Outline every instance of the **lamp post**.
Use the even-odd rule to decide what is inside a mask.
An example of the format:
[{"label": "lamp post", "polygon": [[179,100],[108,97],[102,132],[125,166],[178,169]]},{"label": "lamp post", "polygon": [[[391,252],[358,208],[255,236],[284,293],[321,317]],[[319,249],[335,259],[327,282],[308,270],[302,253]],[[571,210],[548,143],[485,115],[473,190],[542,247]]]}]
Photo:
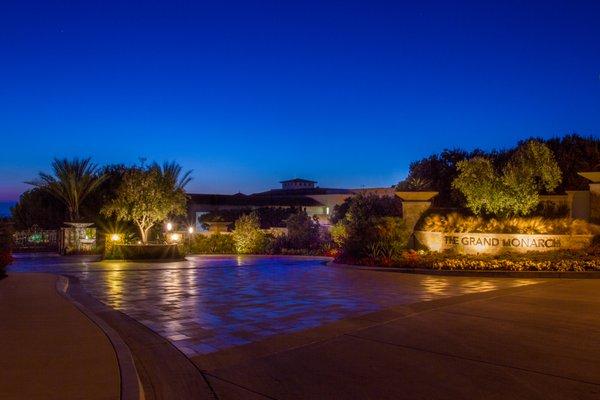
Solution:
[{"label": "lamp post", "polygon": [[171,222],[167,222],[165,228],[166,226],[166,231],[165,238],[167,243],[171,242],[172,241],[172,237],[171,232],[173,229],[173,225]]},{"label": "lamp post", "polygon": [[188,239],[188,245],[191,249],[191,238],[194,232],[194,230],[193,226],[189,226],[188,229],[188,234],[189,232]]}]

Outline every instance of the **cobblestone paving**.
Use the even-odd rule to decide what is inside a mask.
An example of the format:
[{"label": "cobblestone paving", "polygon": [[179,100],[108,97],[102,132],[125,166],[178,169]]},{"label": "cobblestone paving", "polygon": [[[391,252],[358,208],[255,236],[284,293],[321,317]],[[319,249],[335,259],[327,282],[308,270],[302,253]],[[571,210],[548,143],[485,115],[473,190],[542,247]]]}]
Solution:
[{"label": "cobblestone paving", "polygon": [[326,266],[323,259],[272,257],[191,257],[186,262],[156,263],[91,262],[84,260],[44,256],[36,258],[20,256],[9,271],[35,271],[59,273],[78,277],[86,290],[100,301],[127,314],[169,340],[187,355],[204,354],[266,338],[272,335],[300,331],[351,316],[363,314],[392,306],[469,293],[486,291],[533,283],[524,279],[438,277],[343,269]]}]

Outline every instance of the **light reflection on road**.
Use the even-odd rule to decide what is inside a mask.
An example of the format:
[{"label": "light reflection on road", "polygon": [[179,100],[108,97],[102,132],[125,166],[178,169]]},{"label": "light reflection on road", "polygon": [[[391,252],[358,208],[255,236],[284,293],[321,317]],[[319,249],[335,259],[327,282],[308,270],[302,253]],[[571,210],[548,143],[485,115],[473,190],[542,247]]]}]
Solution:
[{"label": "light reflection on road", "polygon": [[96,262],[77,261],[70,262],[65,258],[52,258],[18,259],[10,271],[44,271],[76,276],[88,292],[104,303],[129,315],[170,340],[186,354],[202,354],[262,339],[271,335],[299,331],[348,317],[371,312],[394,306],[465,294],[481,292],[529,284],[536,281],[519,279],[432,276],[369,271],[328,267],[322,259],[280,257],[195,257],[183,262],[155,263]]}]

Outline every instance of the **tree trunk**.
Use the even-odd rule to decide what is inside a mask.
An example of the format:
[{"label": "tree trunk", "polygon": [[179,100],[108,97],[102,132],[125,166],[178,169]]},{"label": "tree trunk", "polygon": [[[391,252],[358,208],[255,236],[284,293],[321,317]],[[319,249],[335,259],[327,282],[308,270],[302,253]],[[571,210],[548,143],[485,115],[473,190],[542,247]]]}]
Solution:
[{"label": "tree trunk", "polygon": [[147,244],[147,230],[144,229],[140,227],[141,240],[143,244]]},{"label": "tree trunk", "polygon": [[146,227],[148,228],[142,229],[140,228],[142,238],[142,242],[143,244],[147,244],[149,231],[150,231],[151,227]]}]

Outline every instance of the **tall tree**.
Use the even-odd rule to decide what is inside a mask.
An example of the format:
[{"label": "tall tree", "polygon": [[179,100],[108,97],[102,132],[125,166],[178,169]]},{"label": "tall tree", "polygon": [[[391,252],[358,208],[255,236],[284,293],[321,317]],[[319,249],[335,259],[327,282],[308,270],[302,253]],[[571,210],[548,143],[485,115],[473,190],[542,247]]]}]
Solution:
[{"label": "tall tree", "polygon": [[154,162],[150,168],[159,171],[165,180],[167,185],[171,187],[175,190],[184,190],[185,186],[192,180],[191,174],[192,170],[184,172],[182,166],[175,162],[165,162],[161,165],[155,162]]},{"label": "tall tree", "polygon": [[563,180],[557,189],[560,192],[567,190],[588,190],[590,181],[578,175],[578,172],[595,171],[600,171],[600,137],[582,136],[577,134],[565,135],[567,136],[553,138],[546,141],[546,143],[553,152],[557,162],[562,172]]},{"label": "tall tree", "polygon": [[36,187],[22,193],[18,201],[11,209],[12,219],[17,230],[24,230],[36,226],[42,229],[58,229],[65,222],[66,209],[65,205],[59,200],[45,190]]},{"label": "tall tree", "polygon": [[539,193],[552,191],[561,183],[561,172],[552,152],[544,143],[532,140],[527,142],[522,142],[499,173],[489,158],[479,156],[468,160],[461,161],[457,164],[459,175],[453,182],[453,187],[460,191],[466,198],[466,204],[476,215],[483,214],[497,215],[504,217],[514,215],[527,215],[534,209],[539,202]]},{"label": "tall tree", "polygon": [[546,144],[553,153],[556,161],[562,173],[562,183],[553,190],[560,194],[566,190],[587,190],[590,182],[576,173],[583,171],[600,171],[600,138],[590,136],[586,137],[578,134],[572,134],[549,139],[531,138],[519,142],[517,147],[503,150],[494,150],[490,151],[476,150],[469,152],[457,149],[453,150],[446,150],[411,163],[407,179],[400,183],[399,190],[406,190],[406,186],[409,182],[418,180],[429,183],[428,188],[439,192],[434,201],[437,206],[448,207],[462,207],[466,202],[461,192],[452,186],[452,183],[459,173],[457,168],[458,162],[476,157],[484,157],[490,160],[495,169],[500,170],[507,164],[519,146],[531,141],[536,141]]},{"label": "tall tree", "polygon": [[434,201],[437,205],[443,205],[449,207],[458,207],[465,201],[460,193],[452,187],[452,182],[458,174],[457,167],[457,163],[465,159],[484,154],[481,150],[476,150],[470,153],[459,149],[445,149],[440,154],[435,154],[410,164],[409,173],[407,179],[399,184],[397,190],[405,190],[409,182],[414,182],[418,181],[426,183],[425,189],[439,192]]},{"label": "tall tree", "polygon": [[121,183],[116,192],[116,197],[102,208],[102,213],[107,216],[115,216],[118,220],[131,221],[138,227],[141,240],[145,245],[148,241],[148,235],[151,228],[168,217],[185,214],[187,198],[184,188],[190,179],[189,172],[181,175],[181,167],[169,163],[167,168],[162,167],[155,163],[148,167],[133,167],[124,173]]},{"label": "tall tree", "polygon": [[100,184],[106,179],[105,175],[98,173],[98,169],[96,165],[91,162],[91,158],[79,159],[80,158],[66,159],[57,159],[55,158],[51,164],[52,174],[40,172],[38,179],[27,183],[45,190],[65,204],[71,222],[80,220],[80,208],[82,203],[90,193],[97,189]]}]

